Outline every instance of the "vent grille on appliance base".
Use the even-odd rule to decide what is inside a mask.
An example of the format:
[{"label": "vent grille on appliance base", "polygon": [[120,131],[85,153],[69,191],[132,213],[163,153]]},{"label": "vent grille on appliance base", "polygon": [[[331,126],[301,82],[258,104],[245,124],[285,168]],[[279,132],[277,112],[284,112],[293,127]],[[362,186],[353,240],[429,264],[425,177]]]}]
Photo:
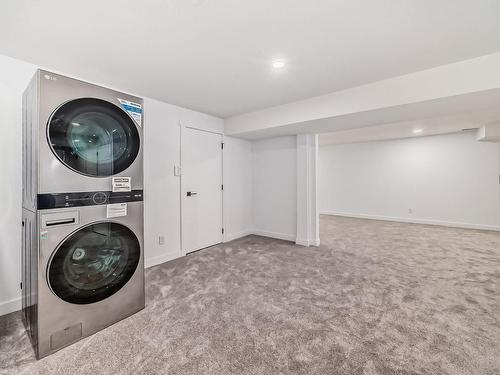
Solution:
[{"label": "vent grille on appliance base", "polygon": [[51,350],[56,350],[68,345],[76,341],[82,337],[82,323],[78,323],[76,324],[65,328],[52,334],[50,338],[50,344]]}]

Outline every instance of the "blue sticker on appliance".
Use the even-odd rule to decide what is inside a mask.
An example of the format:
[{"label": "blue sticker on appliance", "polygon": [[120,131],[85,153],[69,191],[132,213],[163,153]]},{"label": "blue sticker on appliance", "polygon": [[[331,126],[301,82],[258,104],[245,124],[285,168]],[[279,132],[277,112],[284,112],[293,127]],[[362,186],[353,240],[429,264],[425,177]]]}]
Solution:
[{"label": "blue sticker on appliance", "polygon": [[142,105],[138,103],[132,102],[128,100],[117,98],[121,104],[123,108],[135,121],[141,128],[142,126],[142,114],[143,112]]}]

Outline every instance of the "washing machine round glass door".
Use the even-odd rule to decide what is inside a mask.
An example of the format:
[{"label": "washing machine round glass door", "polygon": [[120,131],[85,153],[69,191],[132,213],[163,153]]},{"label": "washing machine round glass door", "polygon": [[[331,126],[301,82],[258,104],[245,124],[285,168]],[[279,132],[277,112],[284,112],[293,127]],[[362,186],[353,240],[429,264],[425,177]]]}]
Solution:
[{"label": "washing machine round glass door", "polygon": [[134,233],[128,228],[120,224],[111,222],[100,222],[83,227],[66,238],[55,251],[49,264],[47,272],[47,277],[51,290],[59,297],[65,301],[76,304],[85,304],[94,303],[106,299],[122,288],[134,274],[140,259],[140,244]]},{"label": "washing machine round glass door", "polygon": [[116,105],[103,100],[92,98],[81,98],[69,101],[61,106],[54,112],[49,120],[47,134],[49,144],[53,152],[62,163],[71,169],[81,174],[93,177],[101,177],[110,176],[122,172],[131,165],[137,156],[140,146],[140,138],[135,124],[129,115]]}]

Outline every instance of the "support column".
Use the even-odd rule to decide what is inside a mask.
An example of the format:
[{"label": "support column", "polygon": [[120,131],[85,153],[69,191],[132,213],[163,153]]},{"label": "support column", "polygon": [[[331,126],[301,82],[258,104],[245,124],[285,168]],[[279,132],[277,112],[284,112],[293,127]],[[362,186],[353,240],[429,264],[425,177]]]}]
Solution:
[{"label": "support column", "polygon": [[317,200],[317,175],[318,153],[318,136],[314,134],[299,134],[297,137],[297,232],[296,243],[305,246],[319,246],[320,242],[319,233],[319,214]]}]

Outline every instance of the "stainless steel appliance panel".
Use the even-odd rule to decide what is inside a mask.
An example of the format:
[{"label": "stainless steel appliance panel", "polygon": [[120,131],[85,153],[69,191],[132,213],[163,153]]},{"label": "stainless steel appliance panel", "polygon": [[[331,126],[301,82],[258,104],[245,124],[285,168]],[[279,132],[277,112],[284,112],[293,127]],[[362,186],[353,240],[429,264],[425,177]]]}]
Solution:
[{"label": "stainless steel appliance panel", "polygon": [[[63,106],[73,101],[86,99],[103,101],[110,104],[114,108],[129,119],[138,135],[138,151],[131,165],[113,176],[117,177],[122,176],[131,178],[131,189],[136,190],[143,190],[143,116],[141,120],[133,119],[123,108],[123,104],[120,100],[138,104],[143,106],[143,100],[133,96],[42,70],[37,72],[38,87],[38,160],[39,164],[38,193],[54,193],[86,191],[111,190],[111,177],[106,176],[96,177],[82,174],[64,164],[56,154],[52,145],[50,144],[49,123],[53,114]],[[92,119],[95,129],[99,129],[98,123],[105,120],[97,118]],[[97,138],[105,136],[105,129],[99,134],[94,134]],[[85,156],[85,149],[80,152]]]},{"label": "stainless steel appliance panel", "polygon": [[22,216],[22,251],[21,255],[22,259],[22,278],[21,282],[22,294],[22,318],[28,335],[34,348],[37,353],[38,333],[38,245],[37,228],[36,213],[27,209],[23,209]]},{"label": "stainless steel appliance panel", "polygon": [[36,74],[23,94],[23,120],[22,135],[23,139],[22,158],[22,167],[23,165],[22,178],[23,185],[22,192],[22,203],[23,207],[34,212],[36,209],[38,186],[38,78],[38,74]]},{"label": "stainless steel appliance panel", "polygon": [[[86,337],[140,310],[145,307],[144,284],[143,212],[143,202],[128,202],[127,216],[106,219],[106,205],[58,209],[42,210],[38,211],[38,223],[49,222],[44,216],[49,213],[51,222],[56,224],[59,216],[61,224],[42,228],[39,223],[38,301],[38,341],[37,345],[40,358],[52,353],[81,338]],[[98,223],[115,223],[129,229],[136,237],[140,247],[140,254],[138,262],[132,275],[122,287],[113,294],[97,302],[85,303],[71,303],[62,299],[51,286],[49,268],[58,250],[65,241],[84,227]],[[73,259],[81,256],[81,249],[73,250]],[[77,219],[74,224],[68,224],[68,217]],[[81,336],[78,335],[78,327],[81,323]],[[60,346],[54,346],[54,342],[59,342]]]}]

